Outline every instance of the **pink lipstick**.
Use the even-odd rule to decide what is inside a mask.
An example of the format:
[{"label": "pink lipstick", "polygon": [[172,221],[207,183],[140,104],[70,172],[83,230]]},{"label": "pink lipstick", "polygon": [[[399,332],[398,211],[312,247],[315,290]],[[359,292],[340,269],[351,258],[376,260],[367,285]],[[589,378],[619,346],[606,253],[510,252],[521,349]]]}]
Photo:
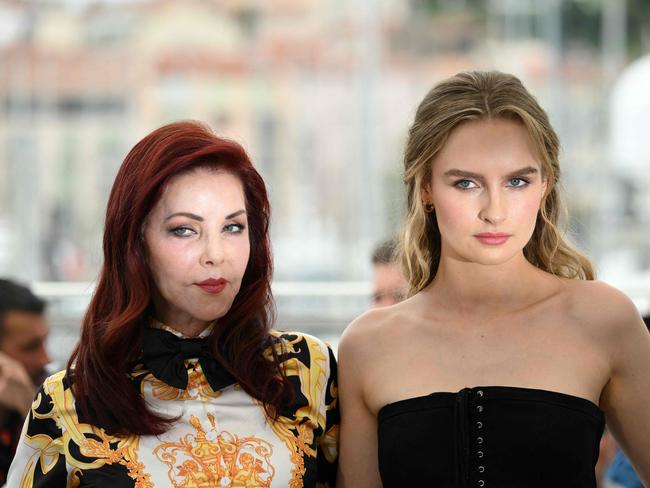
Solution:
[{"label": "pink lipstick", "polygon": [[205,292],[211,294],[217,294],[221,292],[225,287],[227,285],[228,281],[222,278],[216,279],[210,278],[201,282],[194,283],[198,286]]},{"label": "pink lipstick", "polygon": [[482,244],[491,245],[495,246],[500,245],[506,242],[510,236],[509,234],[501,233],[491,233],[485,232],[487,233],[481,233],[474,235]]}]

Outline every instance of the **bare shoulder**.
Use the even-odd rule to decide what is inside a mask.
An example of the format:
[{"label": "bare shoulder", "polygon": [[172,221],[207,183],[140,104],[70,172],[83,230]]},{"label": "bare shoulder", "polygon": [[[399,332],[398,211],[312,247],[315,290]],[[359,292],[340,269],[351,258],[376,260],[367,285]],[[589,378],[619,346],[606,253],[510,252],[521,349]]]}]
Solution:
[{"label": "bare shoulder", "polygon": [[581,323],[589,325],[606,334],[619,334],[627,329],[638,329],[643,323],[636,307],[630,298],[621,291],[601,281],[567,280],[567,304],[571,315],[578,318]]},{"label": "bare shoulder", "polygon": [[349,324],[342,335],[339,344],[339,355],[356,357],[363,356],[367,353],[375,355],[387,344],[392,342],[401,331],[397,325],[406,322],[408,315],[405,311],[404,303],[392,306],[369,310],[358,317]]}]

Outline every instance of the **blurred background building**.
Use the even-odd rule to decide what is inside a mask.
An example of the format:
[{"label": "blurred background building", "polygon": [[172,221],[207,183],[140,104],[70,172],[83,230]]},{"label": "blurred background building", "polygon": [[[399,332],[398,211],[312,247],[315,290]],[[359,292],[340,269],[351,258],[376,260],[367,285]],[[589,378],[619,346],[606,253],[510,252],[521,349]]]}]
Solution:
[{"label": "blurred background building", "polygon": [[368,307],[371,248],[398,228],[404,207],[400,154],[417,104],[436,81],[464,69],[497,69],[517,74],[547,109],[563,143],[562,164],[573,239],[596,262],[600,277],[629,293],[644,310],[650,293],[650,144],[650,2],[639,0],[225,0],[0,0],[0,274],[28,281],[51,300],[57,360],[67,356],[100,264],[103,214],[114,175],[129,148],[151,130],[167,122],[187,118],[206,121],[218,132],[244,144],[267,182],[273,206],[272,234],[276,264],[276,288],[281,328],[300,328],[335,337],[351,318]]}]

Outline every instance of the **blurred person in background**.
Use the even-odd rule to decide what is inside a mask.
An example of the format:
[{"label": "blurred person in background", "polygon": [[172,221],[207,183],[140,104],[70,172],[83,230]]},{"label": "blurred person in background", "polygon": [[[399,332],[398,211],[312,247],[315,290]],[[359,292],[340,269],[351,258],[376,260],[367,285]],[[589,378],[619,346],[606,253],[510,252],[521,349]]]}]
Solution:
[{"label": "blurred person in background", "polygon": [[407,288],[407,283],[402,272],[400,263],[397,258],[397,242],[394,238],[382,242],[377,246],[373,252],[372,257],[373,277],[372,284],[372,308],[381,307],[395,304],[400,302],[404,299]]},{"label": "blurred person in background", "polygon": [[606,471],[612,462],[617,453],[618,447],[617,442],[607,428],[605,425],[605,429],[601,438],[599,446],[599,456],[595,468],[595,472],[598,488],[612,488],[611,484],[606,479]]},{"label": "blurred person in background", "polygon": [[45,314],[46,303],[31,292],[28,288],[8,279],[0,279],[0,485],[4,482],[13,457],[25,416],[28,411],[38,385],[45,379],[46,366],[50,361],[46,348],[46,343],[49,332],[48,320]]},{"label": "blurred person in background", "polygon": [[558,226],[562,209],[559,197],[559,141],[546,113],[516,77],[498,72],[464,72],[438,83],[423,99],[410,129],[404,159],[408,207],[401,245],[402,257],[409,284],[409,297],[399,304],[366,312],[346,329],[339,344],[341,436],[339,488],[416,486],[497,488],[596,487],[595,465],[605,422],[631,458],[642,479],[650,480],[650,338],[634,305],[624,294],[595,279],[590,261],[566,242]]},{"label": "blurred person in background", "polygon": [[604,488],[644,488],[643,484],[640,480],[629,460],[621,450],[618,450],[609,466],[604,473],[604,480],[603,484]]},{"label": "blurred person in background", "polygon": [[283,333],[273,330],[272,263],[268,231],[270,211],[265,184],[240,144],[217,137],[207,127],[195,122],[177,122],[154,131],[135,145],[119,169],[108,201],[104,237],[104,261],[91,302],[83,321],[81,338],[68,363],[68,369],[46,379],[34,401],[8,477],[8,486],[128,487],[206,486],[333,487],[337,458],[338,416],[335,357],[322,341],[302,333]]}]

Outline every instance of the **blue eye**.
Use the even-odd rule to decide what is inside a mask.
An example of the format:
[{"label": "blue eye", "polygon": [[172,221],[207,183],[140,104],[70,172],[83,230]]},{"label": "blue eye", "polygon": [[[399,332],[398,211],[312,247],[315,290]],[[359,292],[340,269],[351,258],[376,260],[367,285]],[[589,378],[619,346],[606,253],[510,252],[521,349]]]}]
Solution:
[{"label": "blue eye", "polygon": [[224,227],[224,229],[227,233],[236,234],[242,233],[245,228],[245,226],[240,224],[229,224]]},{"label": "blue eye", "polygon": [[454,185],[458,188],[464,190],[475,188],[477,185],[473,182],[470,180],[465,179],[455,182]]},{"label": "blue eye", "polygon": [[517,177],[515,178],[511,178],[509,181],[509,186],[513,187],[518,188],[526,186],[529,182],[526,179]]},{"label": "blue eye", "polygon": [[190,228],[182,226],[180,226],[169,230],[170,233],[175,236],[180,237],[187,237],[194,233],[194,231]]}]

